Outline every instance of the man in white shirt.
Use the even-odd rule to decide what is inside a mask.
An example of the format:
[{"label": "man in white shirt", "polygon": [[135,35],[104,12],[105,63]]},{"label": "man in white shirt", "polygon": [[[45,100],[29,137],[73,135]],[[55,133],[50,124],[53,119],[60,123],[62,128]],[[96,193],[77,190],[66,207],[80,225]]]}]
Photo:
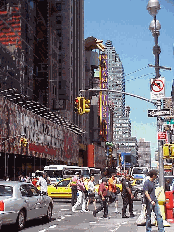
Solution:
[{"label": "man in white shirt", "polygon": [[37,184],[38,185],[40,186],[40,190],[43,195],[47,195],[47,186],[46,175],[47,174],[43,173],[43,177],[41,176],[38,181]]}]

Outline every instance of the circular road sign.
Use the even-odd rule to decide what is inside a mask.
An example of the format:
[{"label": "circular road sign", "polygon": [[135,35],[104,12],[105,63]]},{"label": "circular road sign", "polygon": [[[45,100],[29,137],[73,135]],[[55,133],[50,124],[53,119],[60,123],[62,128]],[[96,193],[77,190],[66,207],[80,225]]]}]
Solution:
[{"label": "circular road sign", "polygon": [[159,79],[155,80],[154,80],[151,85],[151,90],[155,92],[161,92],[164,88],[164,84],[162,80],[157,80]]}]

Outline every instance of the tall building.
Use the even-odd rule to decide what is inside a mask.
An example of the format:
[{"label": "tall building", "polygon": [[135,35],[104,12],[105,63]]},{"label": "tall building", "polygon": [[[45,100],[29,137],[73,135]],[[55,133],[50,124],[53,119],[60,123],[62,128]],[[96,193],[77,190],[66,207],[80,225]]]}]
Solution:
[{"label": "tall building", "polygon": [[[84,15],[83,4],[83,0],[60,0],[4,0],[0,2],[0,81],[1,85],[0,96],[0,110],[2,122],[0,126],[0,139],[4,146],[0,147],[1,156],[0,161],[3,164],[0,170],[0,178],[2,178],[3,173],[16,176],[17,173],[30,174],[37,169],[42,169],[46,163],[81,165],[85,166],[83,152],[85,149],[83,142],[86,135],[83,130],[85,123],[85,117],[81,117],[74,113],[73,104],[74,100],[79,94],[79,90],[83,88],[84,80],[84,67],[83,30],[84,24],[83,19]],[[27,144],[23,149],[20,145],[23,135],[27,140]]]},{"label": "tall building", "polygon": [[15,88],[22,94],[30,96],[32,99],[33,93],[33,72],[34,66],[33,62],[34,58],[34,37],[35,33],[34,31],[35,25],[34,21],[35,17],[35,12],[28,1],[26,5],[24,0],[21,1],[17,0],[4,0],[0,2],[0,49],[3,51],[0,54],[0,62],[2,66],[0,73],[0,80],[2,89]]},{"label": "tall building", "polygon": [[145,139],[140,139],[138,142],[138,163],[140,167],[143,166],[141,167],[146,167],[150,168],[151,166],[151,157],[150,142],[145,141]]},{"label": "tall building", "polygon": [[111,90],[117,90],[118,92],[110,92],[108,96],[109,100],[113,102],[114,107],[113,122],[113,142],[116,144],[118,140],[122,137],[123,134],[121,129],[118,130],[119,118],[123,118],[125,115],[125,95],[121,93],[118,93],[126,90],[125,89],[125,84],[124,71],[123,66],[118,54],[116,53],[115,49],[112,44],[112,41],[108,40],[107,40],[105,44],[106,48],[105,49],[105,53],[107,54],[108,60],[108,88]]},{"label": "tall building", "polygon": [[106,48],[105,49],[105,53],[107,54],[108,58],[108,88],[111,90],[115,90],[119,92],[110,92],[109,95],[109,101],[112,101],[114,106],[113,121],[113,143],[119,147],[120,148],[116,151],[120,153],[125,152],[131,152],[132,157],[131,160],[131,165],[132,165],[136,164],[137,160],[137,142],[136,138],[132,137],[131,136],[131,123],[129,118],[130,108],[129,106],[125,106],[125,94],[121,92],[125,92],[125,84],[124,69],[121,61],[120,58],[112,44],[112,41],[108,40],[107,40],[105,44]]}]

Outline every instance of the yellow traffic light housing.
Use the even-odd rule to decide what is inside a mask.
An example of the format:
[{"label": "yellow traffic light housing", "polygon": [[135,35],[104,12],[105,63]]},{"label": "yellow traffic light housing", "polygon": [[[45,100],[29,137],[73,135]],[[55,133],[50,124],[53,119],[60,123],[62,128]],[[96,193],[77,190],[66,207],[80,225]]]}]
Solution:
[{"label": "yellow traffic light housing", "polygon": [[84,97],[79,97],[80,101],[79,113],[80,115],[84,114]]},{"label": "yellow traffic light housing", "polygon": [[173,143],[170,147],[171,157],[174,158],[174,145]]},{"label": "yellow traffic light housing", "polygon": [[85,111],[85,113],[89,113],[90,111],[90,104],[92,102],[88,99],[84,99]]},{"label": "yellow traffic light housing", "polygon": [[78,96],[76,99],[75,97],[74,104],[74,112],[78,113],[79,111],[80,101]]},{"label": "yellow traffic light housing", "polygon": [[20,144],[18,145],[23,146],[24,140],[24,138],[22,136],[20,139]]},{"label": "yellow traffic light housing", "polygon": [[82,115],[86,113],[89,113],[90,111],[90,100],[88,99],[83,98],[85,97],[77,97],[76,99],[75,97],[74,106],[74,111],[80,115]]},{"label": "yellow traffic light housing", "polygon": [[164,144],[163,149],[163,158],[169,158],[170,155],[169,144]]},{"label": "yellow traffic light housing", "polygon": [[23,146],[26,147],[28,143],[27,139],[25,137],[24,139]]}]

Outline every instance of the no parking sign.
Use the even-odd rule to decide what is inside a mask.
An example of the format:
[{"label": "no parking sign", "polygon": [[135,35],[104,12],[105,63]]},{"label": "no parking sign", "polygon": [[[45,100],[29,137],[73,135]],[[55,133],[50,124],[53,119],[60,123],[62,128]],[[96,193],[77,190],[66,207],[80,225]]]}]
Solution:
[{"label": "no parking sign", "polygon": [[164,86],[165,78],[163,77],[161,77],[157,79],[151,79],[150,82],[150,87],[151,99],[153,100],[157,100],[165,97],[165,84]]}]

